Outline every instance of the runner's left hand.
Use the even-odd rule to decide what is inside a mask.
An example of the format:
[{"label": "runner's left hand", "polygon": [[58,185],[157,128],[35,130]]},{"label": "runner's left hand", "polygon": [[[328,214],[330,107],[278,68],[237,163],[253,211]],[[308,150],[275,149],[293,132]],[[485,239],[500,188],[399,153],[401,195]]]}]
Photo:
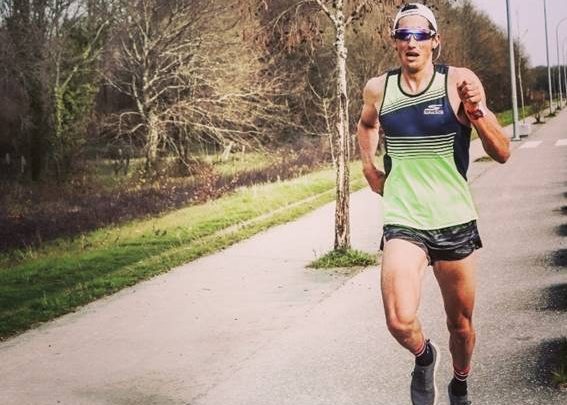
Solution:
[{"label": "runner's left hand", "polygon": [[477,109],[482,99],[480,87],[477,84],[464,80],[459,84],[457,84],[457,90],[460,98],[464,105],[466,111],[473,111]]}]

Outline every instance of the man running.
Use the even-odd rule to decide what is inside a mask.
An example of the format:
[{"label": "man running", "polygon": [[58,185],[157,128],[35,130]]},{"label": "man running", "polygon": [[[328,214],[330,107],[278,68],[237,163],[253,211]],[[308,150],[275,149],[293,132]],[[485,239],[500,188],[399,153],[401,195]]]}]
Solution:
[{"label": "man running", "polygon": [[[415,355],[415,364],[410,387],[413,405],[431,405],[436,403],[438,396],[435,384],[435,373],[439,360],[439,349],[424,336],[417,314],[420,301],[422,276],[427,265],[431,265],[442,292],[450,337],[449,347],[455,373],[447,389],[451,405],[469,405],[467,383],[475,340],[472,318],[475,296],[474,251],[482,246],[476,224],[477,214],[467,182],[471,125],[475,127],[487,154],[502,164],[510,157],[509,141],[493,113],[487,109],[485,92],[479,78],[469,69],[433,64],[433,53],[439,54],[441,45],[436,20],[431,10],[422,4],[406,4],[396,15],[392,35],[393,42],[401,67],[368,81],[363,92],[364,103],[358,127],[358,137],[364,174],[372,190],[383,196],[384,228],[382,243],[381,289],[388,329],[400,345]],[[377,170],[373,162],[378,144],[380,127],[384,132],[386,153],[384,159],[385,173]]]}]

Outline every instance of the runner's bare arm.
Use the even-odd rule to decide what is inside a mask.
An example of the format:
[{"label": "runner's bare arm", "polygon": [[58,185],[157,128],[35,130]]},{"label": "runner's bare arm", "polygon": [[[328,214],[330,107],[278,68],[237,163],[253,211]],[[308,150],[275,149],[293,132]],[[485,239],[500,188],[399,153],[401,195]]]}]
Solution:
[{"label": "runner's bare arm", "polygon": [[[487,108],[485,91],[481,82],[477,76],[471,70],[464,68],[458,68],[457,89],[459,97],[463,104],[466,116],[478,133],[484,148],[488,155],[500,163],[505,163],[510,156],[510,141],[504,132],[495,115]],[[475,119],[469,112],[477,109],[481,105],[484,112],[484,117]]]},{"label": "runner's bare arm", "polygon": [[362,163],[363,173],[372,190],[378,194],[383,195],[384,182],[386,178],[385,173],[377,169],[374,163],[374,160],[379,141],[379,126],[377,106],[381,104],[383,90],[385,81],[385,76],[369,80],[364,89],[363,94],[363,105],[360,119],[357,128],[357,135]]}]

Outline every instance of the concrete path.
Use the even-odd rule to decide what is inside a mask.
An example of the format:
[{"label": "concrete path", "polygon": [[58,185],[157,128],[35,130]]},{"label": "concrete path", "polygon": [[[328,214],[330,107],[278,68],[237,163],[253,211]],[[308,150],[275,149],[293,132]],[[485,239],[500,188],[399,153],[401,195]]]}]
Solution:
[{"label": "concrete path", "polygon": [[[386,331],[378,286],[379,268],[373,267],[354,275],[305,269],[306,264],[332,247],[333,203],[293,222],[270,230],[212,256],[206,257],[131,288],[0,344],[0,405],[86,404],[227,405],[409,405],[408,385],[413,359],[396,344]],[[554,146],[559,139],[567,139],[567,111],[515,146],[512,159],[504,166],[489,162],[472,164],[469,176],[481,217],[479,225],[485,248],[480,251],[478,277],[479,290],[476,318],[478,345],[471,382],[475,405],[567,404],[567,395],[547,387],[545,361],[558,338],[567,335],[567,231],[567,146]],[[352,195],[352,219],[353,247],[376,253],[380,234],[380,199],[367,189]],[[442,364],[438,373],[442,393],[451,373],[441,296],[431,273],[426,274],[421,314],[427,334],[442,345]],[[473,161],[483,153],[477,144],[471,147]],[[521,147],[535,141],[542,142],[534,147]],[[439,405],[448,404],[443,394]]]}]

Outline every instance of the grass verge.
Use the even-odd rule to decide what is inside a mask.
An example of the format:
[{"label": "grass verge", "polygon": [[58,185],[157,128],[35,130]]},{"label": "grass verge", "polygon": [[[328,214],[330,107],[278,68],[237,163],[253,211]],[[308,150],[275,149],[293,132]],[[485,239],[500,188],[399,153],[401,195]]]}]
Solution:
[{"label": "grass verge", "polygon": [[[498,121],[502,127],[508,126],[513,123],[513,111],[512,109],[506,110],[495,114]],[[522,112],[521,107],[519,110],[519,120],[523,120],[523,119],[528,117],[533,114],[533,110],[532,106],[526,106],[525,111],[525,116]],[[478,138],[478,134],[473,126],[471,134],[471,140]]]},{"label": "grass verge", "polygon": [[[46,321],[72,311],[78,307],[164,272],[174,267],[220,250],[273,226],[293,220],[316,208],[334,200],[335,170],[330,167],[289,181],[265,184],[240,189],[229,195],[205,204],[187,207],[157,218],[135,221],[120,227],[102,229],[73,239],[60,239],[46,244],[40,249],[17,250],[0,256],[0,340],[27,329],[40,322]],[[351,190],[356,191],[366,186],[358,161],[351,164]]]},{"label": "grass verge", "polygon": [[[506,126],[513,123],[513,110],[511,109],[496,114],[497,119],[502,126]],[[528,117],[534,113],[532,106],[526,106],[525,111],[525,116],[522,112],[521,108],[518,109],[518,119],[521,120]]]},{"label": "grass verge", "polygon": [[344,268],[359,267],[365,267],[376,264],[376,257],[368,253],[352,249],[345,250],[334,250],[324,255],[307,266],[316,269]]}]

